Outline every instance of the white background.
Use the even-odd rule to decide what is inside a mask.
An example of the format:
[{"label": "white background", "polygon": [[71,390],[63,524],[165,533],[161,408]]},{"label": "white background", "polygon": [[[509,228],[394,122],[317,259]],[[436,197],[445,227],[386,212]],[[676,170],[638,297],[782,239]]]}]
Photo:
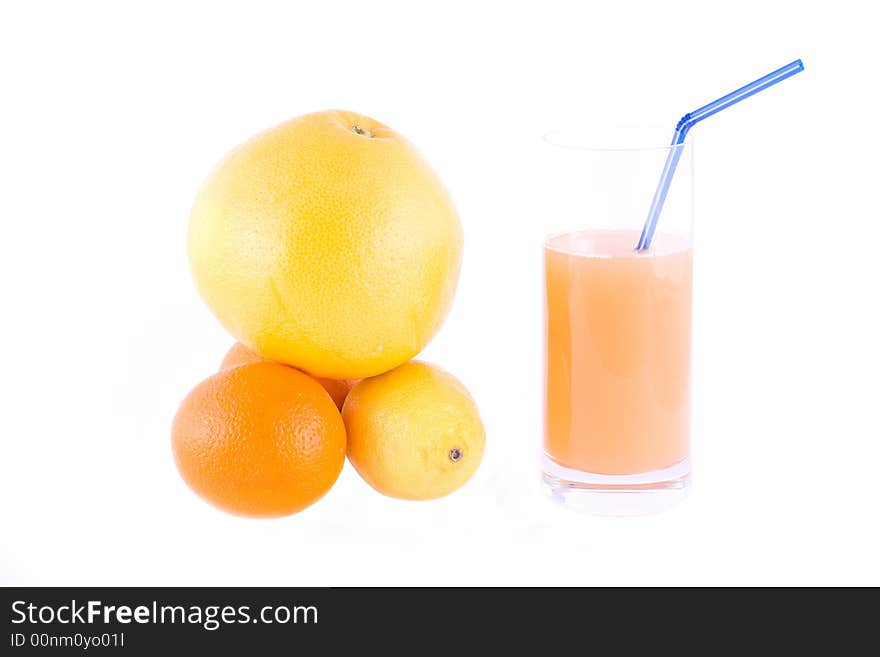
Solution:
[{"label": "white background", "polygon": [[[8,584],[164,584],[347,585],[376,584],[880,584],[878,379],[880,202],[878,44],[870,2],[766,2],[348,2],[325,3],[4,3],[0,15],[0,269],[3,301],[0,415],[0,582]],[[184,244],[189,207],[199,182],[225,151],[257,131],[304,112],[339,107],[372,115],[414,140],[448,185],[462,215],[466,238],[463,270],[453,312],[424,355],[464,380],[479,403],[489,438],[484,463],[472,482],[449,498],[424,504],[391,500],[371,491],[348,466],[324,500],[297,516],[269,522],[240,519],[217,512],[189,492],[174,470],[169,444],[170,421],[185,392],[214,370],[231,341],[200,301],[189,276]],[[593,518],[555,507],[541,496],[537,474],[541,423],[541,190],[534,185],[532,154],[542,132],[566,123],[673,125],[681,114],[800,56],[807,71],[695,127],[697,212],[694,369],[694,488],[688,501],[661,515],[629,519]]]}]

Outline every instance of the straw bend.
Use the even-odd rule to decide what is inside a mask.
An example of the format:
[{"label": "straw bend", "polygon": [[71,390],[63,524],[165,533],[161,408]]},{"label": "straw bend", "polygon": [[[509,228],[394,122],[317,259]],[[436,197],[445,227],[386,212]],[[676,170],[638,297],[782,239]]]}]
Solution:
[{"label": "straw bend", "polygon": [[697,121],[697,119],[694,119],[691,113],[687,113],[681,118],[676,126],[676,134],[681,135],[679,143],[682,141],[687,132]]},{"label": "straw bend", "polygon": [[641,251],[649,249],[652,241],[658,219],[668,192],[671,181],[681,155],[681,148],[674,148],[684,143],[687,134],[691,127],[700,121],[803,70],[803,62],[798,59],[710,103],[684,115],[677,124],[668,155],[644,225],[636,249]]}]

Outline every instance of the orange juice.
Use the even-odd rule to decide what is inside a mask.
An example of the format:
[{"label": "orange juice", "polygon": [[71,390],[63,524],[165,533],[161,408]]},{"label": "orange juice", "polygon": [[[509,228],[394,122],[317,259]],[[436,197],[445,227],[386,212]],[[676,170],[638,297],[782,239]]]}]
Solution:
[{"label": "orange juice", "polygon": [[546,304],[545,415],[544,448],[547,457],[560,466],[602,475],[629,475],[663,469],[677,464],[688,456],[690,423],[690,375],[692,248],[686,238],[657,233],[650,251],[636,253],[637,231],[590,230],[552,236],[545,242]]}]

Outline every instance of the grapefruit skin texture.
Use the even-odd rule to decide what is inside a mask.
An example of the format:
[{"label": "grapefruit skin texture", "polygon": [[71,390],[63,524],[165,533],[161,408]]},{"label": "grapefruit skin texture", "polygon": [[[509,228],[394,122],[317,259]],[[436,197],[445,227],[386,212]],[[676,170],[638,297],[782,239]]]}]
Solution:
[{"label": "grapefruit skin texture", "polygon": [[342,111],[328,111],[301,116],[258,135],[229,153],[205,181],[192,207],[188,238],[188,255],[197,288],[210,309],[234,337],[266,359],[289,364],[313,375],[333,379],[357,379],[386,372],[418,354],[439,329],[451,306],[460,271],[462,234],[458,215],[443,184],[408,140],[369,117]]},{"label": "grapefruit skin texture", "polygon": [[[223,371],[251,363],[262,362],[270,362],[240,343],[235,343],[227,352],[221,364],[219,371]],[[328,393],[340,411],[349,392],[358,381],[345,379],[339,380],[320,378],[315,378],[318,382]]]},{"label": "grapefruit skin texture", "polygon": [[445,496],[463,486],[472,476],[480,464],[485,444],[485,431],[475,403],[465,387],[452,375],[437,367],[420,361],[411,361],[385,374],[361,381],[351,391],[342,410],[348,437],[348,458],[362,478],[377,491],[391,497],[412,500],[427,500]]},{"label": "grapefruit skin texture", "polygon": [[178,470],[191,489],[208,502],[229,513],[252,517],[278,517],[298,512],[320,499],[335,483],[345,462],[346,437],[341,416],[324,389],[312,378],[294,369],[280,364],[264,362],[246,365],[215,374],[196,386],[183,401],[173,421],[172,446]]}]

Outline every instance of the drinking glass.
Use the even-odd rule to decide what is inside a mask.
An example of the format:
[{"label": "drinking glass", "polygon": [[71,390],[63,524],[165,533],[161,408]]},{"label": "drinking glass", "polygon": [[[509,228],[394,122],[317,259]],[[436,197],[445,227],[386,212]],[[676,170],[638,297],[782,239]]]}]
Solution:
[{"label": "drinking glass", "polygon": [[[626,129],[605,132],[600,139],[575,132],[552,132],[545,137],[542,203],[547,212],[544,251],[545,291],[545,353],[543,481],[551,497],[563,504],[601,514],[624,515],[659,511],[685,495],[690,477],[691,408],[690,403],[693,203],[693,141],[671,147],[664,131]],[[683,151],[649,250],[635,250],[663,167],[671,148]]]}]

